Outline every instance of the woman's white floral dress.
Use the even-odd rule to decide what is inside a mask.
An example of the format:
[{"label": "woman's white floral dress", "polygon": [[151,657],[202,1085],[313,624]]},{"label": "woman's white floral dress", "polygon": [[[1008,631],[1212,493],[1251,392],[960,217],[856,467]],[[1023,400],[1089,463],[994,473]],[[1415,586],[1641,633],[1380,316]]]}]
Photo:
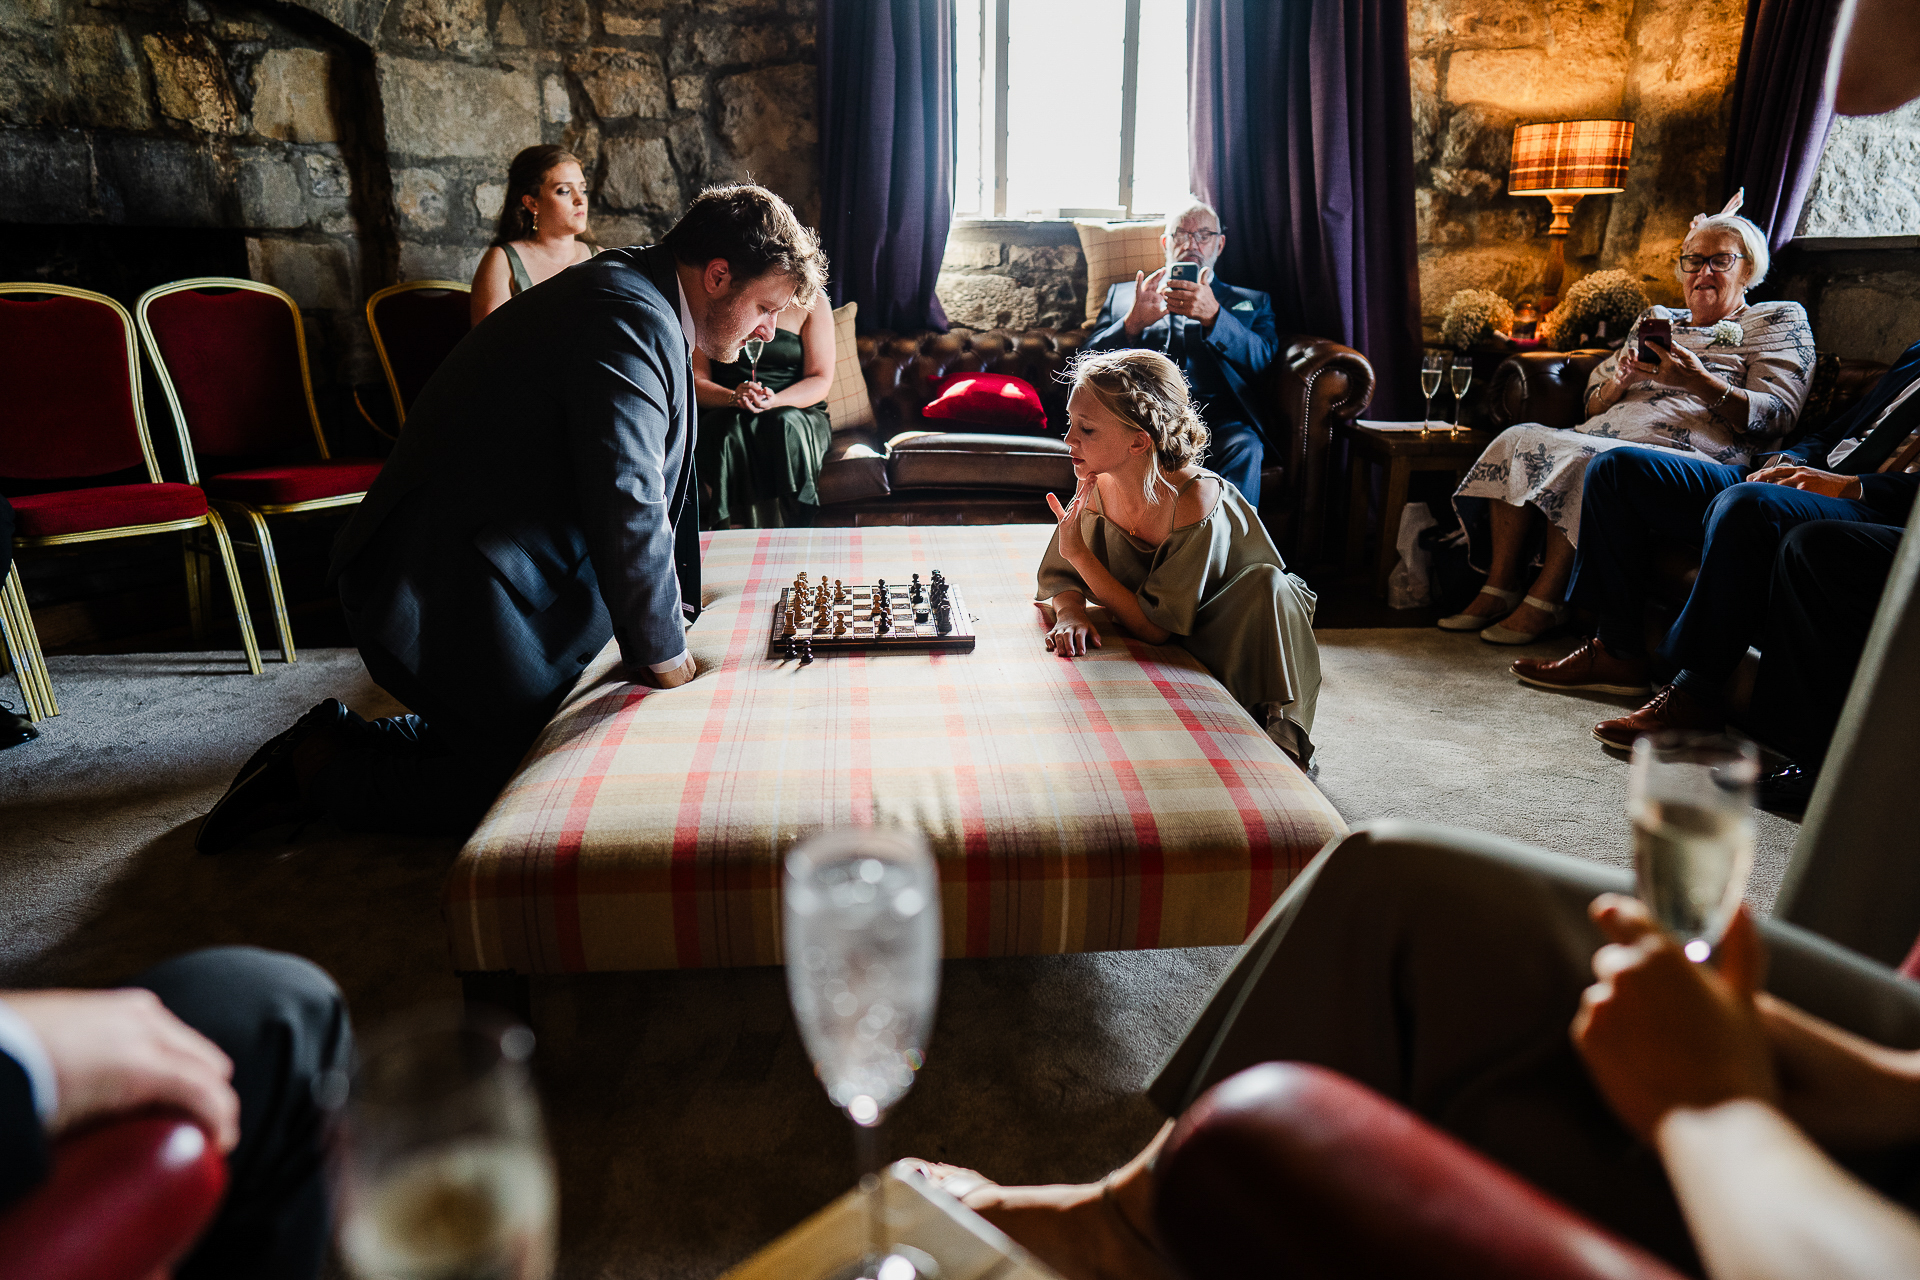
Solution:
[{"label": "woman's white floral dress", "polygon": [[[1652,306],[1636,320],[1625,344],[1591,371],[1587,390],[1611,380],[1625,352],[1635,350],[1641,322],[1652,316],[1670,320],[1674,342],[1695,352],[1710,371],[1749,393],[1747,421],[1737,428],[1709,413],[1707,404],[1690,393],[1644,381],[1633,384],[1607,412],[1567,430],[1526,423],[1509,428],[1492,442],[1455,492],[1455,504],[1468,531],[1476,564],[1484,564],[1485,500],[1535,505],[1570,542],[1577,546],[1584,473],[1589,460],[1602,451],[1626,444],[1672,448],[1743,469],[1790,433],[1807,396],[1817,357],[1806,314],[1798,303],[1783,301],[1747,305],[1716,327],[1691,327],[1689,310]],[[1730,343],[1732,325],[1738,325],[1741,337]]]}]

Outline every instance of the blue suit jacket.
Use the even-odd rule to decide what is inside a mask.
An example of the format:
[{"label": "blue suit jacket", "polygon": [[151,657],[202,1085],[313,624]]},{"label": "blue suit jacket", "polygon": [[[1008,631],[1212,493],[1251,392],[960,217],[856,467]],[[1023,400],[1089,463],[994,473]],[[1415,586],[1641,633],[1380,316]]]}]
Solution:
[{"label": "blue suit jacket", "polygon": [[[1210,285],[1221,308],[1211,332],[1201,335],[1198,324],[1189,324],[1186,366],[1191,382],[1196,364],[1205,360],[1232,390],[1246,418],[1269,443],[1272,437],[1267,413],[1252,389],[1257,378],[1269,367],[1278,349],[1277,328],[1270,297],[1264,292],[1227,285],[1216,277]],[[1094,350],[1141,348],[1168,351],[1172,317],[1164,316],[1147,327],[1137,339],[1126,332],[1123,322],[1132,306],[1136,284],[1128,280],[1111,286],[1085,349]]]},{"label": "blue suit jacket", "polygon": [[700,599],[696,492],[693,480],[693,384],[672,257],[658,247],[606,251],[511,299],[464,338],[421,392],[390,459],[335,544],[333,566],[358,639],[368,634],[423,685],[446,698],[483,699],[519,733],[536,730],[611,635],[631,671],[678,656]]},{"label": "blue suit jacket", "polygon": [[[1811,434],[1780,455],[1783,462],[1848,473],[1847,458],[1834,467],[1827,462],[1832,449],[1843,441],[1869,431],[1891,401],[1920,375],[1920,341],[1908,348],[1867,395],[1816,434]],[[1891,524],[1905,524],[1920,486],[1920,474],[1906,473],[1878,474],[1861,474],[1862,498]]]}]

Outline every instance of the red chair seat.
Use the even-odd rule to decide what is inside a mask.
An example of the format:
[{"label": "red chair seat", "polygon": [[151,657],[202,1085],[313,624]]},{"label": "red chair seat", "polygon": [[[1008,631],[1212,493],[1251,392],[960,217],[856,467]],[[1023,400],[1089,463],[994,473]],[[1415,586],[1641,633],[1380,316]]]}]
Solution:
[{"label": "red chair seat", "polygon": [[12,498],[17,520],[15,535],[22,537],[42,537],[189,519],[207,514],[206,494],[196,486],[173,483],[144,483],[25,495]]},{"label": "red chair seat", "polygon": [[279,505],[300,503],[367,491],[382,467],[381,460],[348,458],[227,473],[210,477],[204,482],[207,492],[215,497],[255,505]]}]

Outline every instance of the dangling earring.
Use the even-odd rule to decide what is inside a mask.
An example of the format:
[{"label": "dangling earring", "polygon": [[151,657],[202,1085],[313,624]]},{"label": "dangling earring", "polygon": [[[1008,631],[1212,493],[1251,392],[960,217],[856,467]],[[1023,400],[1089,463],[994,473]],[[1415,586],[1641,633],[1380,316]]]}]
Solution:
[{"label": "dangling earring", "polygon": [[529,211],[532,233],[537,236],[538,230],[538,222],[537,209]]}]

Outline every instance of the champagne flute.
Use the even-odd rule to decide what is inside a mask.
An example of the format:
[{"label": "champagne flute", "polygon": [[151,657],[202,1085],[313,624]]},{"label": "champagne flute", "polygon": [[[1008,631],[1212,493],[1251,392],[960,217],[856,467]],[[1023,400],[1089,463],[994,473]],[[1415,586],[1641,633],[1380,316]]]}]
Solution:
[{"label": "champagne flute", "polygon": [[868,1207],[868,1249],[856,1266],[841,1274],[873,1280],[912,1280],[938,1271],[926,1254],[888,1241],[877,1132],[889,1109],[907,1093],[921,1064],[938,999],[941,929],[938,871],[924,841],[914,832],[883,828],[852,828],[822,833],[796,846],[786,857],[783,893],[786,968],[791,1001],[804,1043],[831,1101],[852,1120],[862,1165],[861,1184]]},{"label": "champagne flute", "polygon": [[555,1174],[527,1064],[535,1041],[531,1030],[514,1024],[469,1018],[455,1007],[409,1017],[407,1026],[370,1041],[350,1082],[335,1078],[323,1091],[348,1101],[335,1170],[338,1188],[340,1251],[348,1273],[358,1280],[550,1280],[555,1266],[557,1202]]},{"label": "champagne flute", "polygon": [[1421,375],[1421,385],[1427,402],[1421,429],[1421,439],[1429,438],[1431,422],[1431,402],[1439,387],[1442,373],[1447,358],[1444,353],[1430,351],[1424,354]]},{"label": "champagne flute", "polygon": [[1462,398],[1472,382],[1473,372],[1471,360],[1463,360],[1456,358],[1452,364],[1450,373],[1451,387],[1455,400],[1455,418],[1449,438],[1457,439],[1461,431],[1461,416]]},{"label": "champagne flute", "polygon": [[757,381],[757,363],[764,349],[764,340],[757,337],[749,337],[743,343],[741,351],[750,364],[749,381]]},{"label": "champagne flute", "polygon": [[1661,929],[1681,944],[1687,957],[1699,963],[1709,958],[1741,902],[1753,859],[1753,800],[1759,757],[1753,743],[1725,735],[1664,733],[1636,739],[1631,754],[1628,809],[1632,824],[1638,894]]}]

